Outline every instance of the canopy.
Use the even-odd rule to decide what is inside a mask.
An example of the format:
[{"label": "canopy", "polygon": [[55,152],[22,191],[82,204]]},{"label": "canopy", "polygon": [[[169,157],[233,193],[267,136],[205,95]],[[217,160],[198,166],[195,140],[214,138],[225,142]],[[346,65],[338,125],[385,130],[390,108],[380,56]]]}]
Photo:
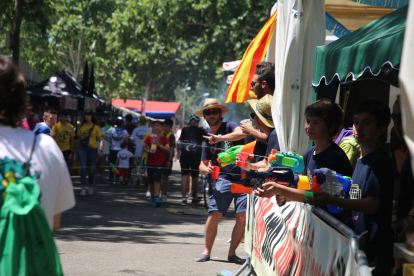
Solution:
[{"label": "canopy", "polygon": [[[175,117],[181,118],[181,114],[180,103],[176,102],[170,102],[150,101],[146,101],[145,115],[157,119],[167,119]],[[117,106],[125,107],[137,112],[141,113],[142,100],[128,100],[124,101],[123,99],[116,99],[112,101],[112,105]]]},{"label": "canopy", "polygon": [[84,98],[81,92],[81,88],[82,88],[81,84],[77,81],[75,77],[67,71],[59,70],[59,71],[37,85],[27,89],[26,93],[31,96],[43,96],[41,97],[50,96],[57,97],[68,96],[78,98]]},{"label": "canopy", "polygon": [[315,53],[315,60],[313,80],[312,85],[317,93],[321,92],[329,86],[336,91],[338,84],[362,79],[375,78],[383,80],[395,86],[398,86],[398,75],[400,64],[407,12],[407,6],[400,9],[374,21],[359,29],[327,45],[317,47]]}]

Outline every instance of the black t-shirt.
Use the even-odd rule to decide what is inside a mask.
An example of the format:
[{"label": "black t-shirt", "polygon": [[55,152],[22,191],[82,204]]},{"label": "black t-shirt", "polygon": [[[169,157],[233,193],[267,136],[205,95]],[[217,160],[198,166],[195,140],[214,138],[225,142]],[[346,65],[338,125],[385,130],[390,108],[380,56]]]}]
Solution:
[{"label": "black t-shirt", "polygon": [[[126,123],[126,124],[122,126],[125,130],[126,129],[129,135],[129,139],[131,137],[133,130],[137,127],[132,123]],[[135,147],[134,143],[130,140],[128,146],[128,151],[133,152],[131,153],[135,153]]]},{"label": "black t-shirt", "polygon": [[202,128],[195,126],[190,126],[182,129],[181,135],[179,139],[182,142],[181,147],[181,155],[180,160],[183,158],[194,158],[200,161],[202,149],[202,144],[204,140],[203,136],[208,133]]},{"label": "black t-shirt", "polygon": [[328,168],[344,176],[351,176],[353,171],[352,167],[348,158],[343,150],[336,144],[332,143],[329,147],[322,152],[315,155],[313,155],[314,149],[315,151],[315,146],[310,148],[303,154],[305,169],[304,175],[308,175],[309,181],[311,181],[315,169]]},{"label": "black t-shirt", "polygon": [[352,211],[353,227],[355,232],[359,235],[367,231],[369,231],[360,237],[360,248],[365,251],[369,262],[375,261],[382,265],[386,265],[388,261],[392,262],[392,253],[393,231],[391,227],[393,192],[393,185],[394,181],[392,167],[392,162],[390,158],[381,148],[357,161],[352,178],[352,184],[350,192],[350,199],[356,199],[365,198],[369,196],[379,197],[381,200],[377,211],[373,214]]},{"label": "black t-shirt", "polygon": [[266,152],[267,148],[267,144],[265,144],[257,140],[255,145],[253,155],[254,153],[254,163],[256,163],[264,159],[265,157]]},{"label": "black t-shirt", "polygon": [[[203,144],[202,155],[201,160],[211,160],[214,166],[221,166],[217,161],[217,157],[218,153],[224,152],[234,146],[239,145],[243,145],[243,139],[238,141],[224,141],[214,144],[210,144],[205,140]],[[228,165],[224,167],[221,167],[220,172],[219,178],[224,178],[230,181],[236,181],[240,179],[241,175],[241,169],[234,164],[232,165]],[[238,127],[238,124],[232,121],[227,122],[223,122],[218,130],[215,134],[217,135],[220,134],[224,135],[233,132],[236,127]]]},{"label": "black t-shirt", "polygon": [[276,150],[280,151],[280,145],[279,147],[278,137],[276,131],[276,129],[273,129],[268,138],[268,142],[267,146],[266,155],[265,153],[266,159],[270,153],[271,154],[272,149],[276,149]]},{"label": "black t-shirt", "polygon": [[400,220],[408,216],[411,209],[414,197],[414,181],[412,169],[411,164],[411,159],[410,154],[407,154],[406,158],[402,166],[400,176],[400,190],[398,195],[397,204],[397,220]]}]

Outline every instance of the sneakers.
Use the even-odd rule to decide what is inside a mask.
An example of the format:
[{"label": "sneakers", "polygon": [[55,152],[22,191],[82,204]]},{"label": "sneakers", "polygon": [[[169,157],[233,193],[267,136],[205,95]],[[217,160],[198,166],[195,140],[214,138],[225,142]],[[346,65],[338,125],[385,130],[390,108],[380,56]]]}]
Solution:
[{"label": "sneakers", "polygon": [[89,195],[93,195],[93,187],[89,187],[88,192]]},{"label": "sneakers", "polygon": [[160,203],[159,197],[155,197],[154,203],[154,207],[158,207],[161,206],[161,201]]},{"label": "sneakers", "polygon": [[148,190],[146,193],[146,198],[151,198],[151,194]]},{"label": "sneakers", "polygon": [[182,206],[186,206],[187,204],[187,198],[183,197],[185,198],[182,198],[182,203],[181,204]]},{"label": "sneakers", "polygon": [[192,201],[193,204],[196,204],[201,202],[201,199],[197,198],[193,198]]},{"label": "sneakers", "polygon": [[162,204],[163,203],[167,203],[167,196],[163,195],[161,199]]},{"label": "sneakers", "polygon": [[84,189],[82,189],[80,193],[80,196],[85,196],[86,194],[86,190]]},{"label": "sneakers", "polygon": [[148,206],[149,206],[153,204],[154,202],[154,201],[153,197],[150,197],[149,201],[145,204]]}]

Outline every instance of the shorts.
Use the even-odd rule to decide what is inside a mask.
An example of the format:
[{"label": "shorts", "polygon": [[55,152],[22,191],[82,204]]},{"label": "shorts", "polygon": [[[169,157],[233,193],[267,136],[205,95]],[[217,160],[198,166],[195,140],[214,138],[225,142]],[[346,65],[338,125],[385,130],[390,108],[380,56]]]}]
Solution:
[{"label": "shorts", "polygon": [[231,186],[232,182],[226,179],[219,178],[216,184],[216,186],[213,192],[213,195],[210,196],[209,201],[208,212],[215,211],[219,212],[225,215],[233,199],[234,199],[235,208],[235,212],[238,213],[246,212],[247,206],[247,193],[239,194],[235,194],[230,191]]},{"label": "shorts", "polygon": [[170,176],[172,172],[172,168],[165,168],[164,166],[163,170],[162,175]]},{"label": "shorts", "polygon": [[[199,170],[200,160],[197,159],[196,160],[182,159],[184,158],[180,159],[181,173],[181,175],[187,175],[191,174],[192,177],[198,177],[199,173]],[[196,161],[198,160],[198,162]]]},{"label": "shorts", "polygon": [[148,181],[148,183],[161,182],[162,174],[164,167],[164,166],[149,165],[148,163],[147,167]]},{"label": "shorts", "polygon": [[124,178],[122,179],[128,179],[129,169],[130,168],[119,168],[120,175],[119,176]]}]

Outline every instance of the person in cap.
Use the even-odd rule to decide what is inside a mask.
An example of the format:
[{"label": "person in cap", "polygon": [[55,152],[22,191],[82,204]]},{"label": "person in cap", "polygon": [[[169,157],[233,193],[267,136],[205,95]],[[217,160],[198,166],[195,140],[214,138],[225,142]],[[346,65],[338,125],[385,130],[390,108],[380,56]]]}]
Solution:
[{"label": "person in cap", "polygon": [[[271,111],[271,107],[273,96],[269,95],[265,95],[262,99],[254,99],[248,100],[249,105],[250,105],[254,112],[252,115],[256,125],[268,138],[266,151],[264,156],[266,157],[271,153],[272,149],[280,150],[278,138],[272,117]],[[268,164],[267,158],[263,158],[261,161],[254,163],[246,162],[242,169],[247,170],[255,170],[266,167]]]},{"label": "person in cap", "polygon": [[192,178],[191,189],[192,203],[197,203],[200,201],[197,196],[198,180],[199,170],[199,166],[201,159],[202,148],[202,144],[204,140],[203,136],[207,134],[205,130],[199,127],[200,118],[195,114],[189,115],[189,126],[184,127],[179,138],[179,142],[177,148],[180,153],[181,178],[182,180],[181,185],[182,197],[182,201],[181,205],[187,205],[187,188],[190,182],[190,174]]},{"label": "person in cap", "polygon": [[[244,234],[245,222],[245,216],[247,204],[247,198],[246,194],[235,194],[231,193],[230,189],[232,182],[240,180],[241,169],[233,164],[220,168],[220,172],[213,194],[210,198],[208,211],[209,213],[205,226],[205,247],[202,253],[196,257],[196,261],[200,262],[209,261],[213,245],[218,229],[218,224],[221,218],[227,211],[233,199],[235,203],[236,223],[232,233],[230,247],[228,253],[228,262],[243,263],[244,261],[236,255],[236,250]],[[204,141],[199,169],[204,175],[212,173],[214,168],[213,166],[218,166],[217,158],[218,154],[227,150],[234,146],[243,144],[243,140],[235,141],[222,141],[221,137],[226,134],[241,130],[237,123],[232,121],[224,122],[222,116],[229,112],[228,108],[220,103],[217,99],[208,98],[204,101],[203,108],[197,111],[196,115],[204,118],[207,122],[210,128],[209,133],[215,135],[219,138],[218,143],[208,145],[208,141]]]}]

